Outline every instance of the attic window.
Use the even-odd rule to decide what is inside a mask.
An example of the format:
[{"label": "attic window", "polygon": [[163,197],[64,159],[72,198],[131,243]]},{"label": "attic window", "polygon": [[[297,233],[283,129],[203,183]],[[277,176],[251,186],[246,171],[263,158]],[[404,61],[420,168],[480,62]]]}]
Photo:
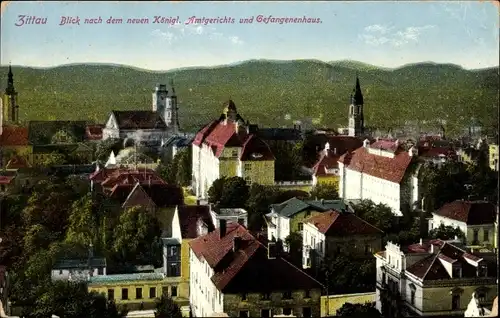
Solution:
[{"label": "attic window", "polygon": [[264,156],[262,154],[258,153],[253,153],[250,155],[254,158],[259,159],[257,158],[261,158]]}]

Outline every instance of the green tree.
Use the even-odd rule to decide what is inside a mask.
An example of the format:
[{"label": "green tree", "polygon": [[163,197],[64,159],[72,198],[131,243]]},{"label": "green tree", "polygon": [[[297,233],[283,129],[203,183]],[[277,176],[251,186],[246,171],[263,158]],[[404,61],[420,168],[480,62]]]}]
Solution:
[{"label": "green tree", "polygon": [[458,228],[455,228],[451,226],[446,226],[442,223],[439,227],[435,228],[428,233],[430,237],[435,239],[450,240],[455,238],[455,236],[459,239],[465,242],[466,236],[465,238],[465,234]]},{"label": "green tree", "polygon": [[221,201],[223,194],[224,186],[226,182],[227,178],[226,177],[222,177],[215,180],[210,187],[208,191],[208,201],[213,204],[217,204]]},{"label": "green tree", "polygon": [[176,182],[176,173],[173,162],[168,162],[166,163],[160,163],[156,169],[157,172],[162,179],[166,182],[170,184],[175,184]]},{"label": "green tree", "polygon": [[82,242],[85,244],[91,244],[96,245],[98,238],[97,232],[100,224],[97,210],[92,199],[92,194],[89,193],[79,200],[74,202],[69,217],[69,225],[66,234],[66,241],[75,243]]},{"label": "green tree", "polygon": [[364,304],[360,304],[344,303],[341,308],[337,310],[336,316],[349,317],[364,317],[371,318],[382,317],[381,313],[374,307],[374,304],[368,303]]},{"label": "green tree", "polygon": [[298,267],[302,267],[302,253],[303,239],[301,234],[297,232],[292,232],[286,237],[285,242],[286,245],[288,249],[288,253],[290,257],[291,262]]},{"label": "green tree", "polygon": [[315,199],[334,200],[339,199],[339,196],[337,188],[333,185],[327,184],[321,185],[323,184],[317,184],[317,185],[313,187],[312,191],[310,192],[311,198]]},{"label": "green tree", "polygon": [[272,186],[266,186],[254,183],[250,186],[248,198],[246,204],[248,212],[248,228],[256,230],[261,229],[263,225],[263,218],[265,214],[269,212],[269,205],[276,203],[276,200],[280,192],[279,188]]},{"label": "green tree", "polygon": [[66,156],[60,153],[56,152],[52,152],[49,156],[47,156],[40,162],[39,163],[40,166],[45,167],[50,167],[59,165],[63,165],[67,163]]},{"label": "green tree", "polygon": [[114,232],[114,238],[113,251],[119,254],[122,262],[128,261],[138,263],[151,263],[156,264],[160,261],[154,257],[158,254],[153,250],[158,246],[153,242],[160,242],[161,228],[158,220],[149,213],[140,207],[133,207],[125,210],[119,218],[119,222]]},{"label": "green tree", "polygon": [[181,318],[182,314],[180,309],[178,305],[170,298],[163,295],[162,296],[158,301],[157,300],[156,307],[155,318]]},{"label": "green tree", "polygon": [[272,141],[268,143],[271,150],[275,157],[275,180],[294,180],[298,177],[300,168],[302,164],[302,149],[303,143],[301,142],[294,144],[288,142],[278,141]]},{"label": "green tree", "polygon": [[352,206],[357,216],[374,226],[385,232],[389,232],[393,229],[394,215],[390,207],[384,204],[376,204],[370,200],[364,200]]},{"label": "green tree", "polygon": [[249,192],[249,188],[245,180],[240,177],[232,177],[225,180],[224,185],[222,191],[222,198],[221,196],[219,207],[224,208],[238,208],[245,207]]},{"label": "green tree", "polygon": [[191,170],[192,160],[192,152],[191,147],[187,147],[179,150],[176,154],[174,158],[176,174],[176,182],[181,186],[188,186],[191,184],[192,168]]}]

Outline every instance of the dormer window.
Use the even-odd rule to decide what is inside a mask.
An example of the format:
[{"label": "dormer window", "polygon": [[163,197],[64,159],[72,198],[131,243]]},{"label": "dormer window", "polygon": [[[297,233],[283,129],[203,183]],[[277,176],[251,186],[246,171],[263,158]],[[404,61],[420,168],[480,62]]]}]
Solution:
[{"label": "dormer window", "polygon": [[488,264],[480,263],[477,268],[477,276],[480,277],[487,277],[487,265]]},{"label": "dormer window", "polygon": [[461,278],[462,276],[462,269],[460,265],[459,264],[455,265],[455,263],[452,267],[452,278]]}]

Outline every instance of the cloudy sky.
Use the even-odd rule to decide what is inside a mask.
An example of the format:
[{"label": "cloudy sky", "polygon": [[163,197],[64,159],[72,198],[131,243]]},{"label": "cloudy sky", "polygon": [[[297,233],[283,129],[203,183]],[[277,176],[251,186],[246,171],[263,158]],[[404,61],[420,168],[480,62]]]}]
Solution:
[{"label": "cloudy sky", "polygon": [[[318,59],[326,61],[349,59],[387,67],[396,67],[404,64],[425,61],[459,64],[468,69],[498,66],[499,52],[499,9],[492,2],[482,1],[435,2],[425,1],[401,2],[238,2],[205,2],[183,1],[157,2],[114,2],[12,2],[2,8],[1,25],[1,65],[7,64],[46,67],[64,64],[92,62],[125,64],[153,70],[167,70],[181,67],[222,65],[250,59]],[[265,17],[290,18],[304,17],[318,19],[320,23],[291,23],[285,24],[257,22],[258,15]],[[193,16],[200,18],[233,18],[235,23],[186,24],[186,20]],[[63,16],[80,17],[80,25],[59,25]],[[155,16],[180,18],[180,24],[155,23]],[[48,19],[45,25],[28,24],[30,16]],[[128,24],[127,19],[148,18],[150,23]],[[102,18],[102,24],[85,24],[85,18]],[[123,19],[123,24],[106,24],[110,17]],[[253,23],[240,23],[240,19],[254,17]],[[25,24],[18,27],[21,15],[24,15]]]}]

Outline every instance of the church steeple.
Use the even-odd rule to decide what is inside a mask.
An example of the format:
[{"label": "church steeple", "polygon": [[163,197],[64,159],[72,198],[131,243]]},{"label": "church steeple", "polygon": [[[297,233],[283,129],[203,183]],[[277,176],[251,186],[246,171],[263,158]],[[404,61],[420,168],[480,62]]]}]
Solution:
[{"label": "church steeple", "polygon": [[5,92],[6,95],[12,95],[15,93],[16,93],[14,86],[14,81],[12,69],[10,64],[9,66],[8,79],[8,81],[7,86]]},{"label": "church steeple", "polygon": [[357,72],[356,74],[356,83],[354,88],[350,96],[349,117],[349,123],[348,128],[350,136],[361,136],[364,132],[364,115],[363,108],[364,102],[359,79]]},{"label": "church steeple", "polygon": [[8,77],[7,86],[5,90],[5,94],[3,94],[2,99],[2,119],[4,123],[12,123],[17,124],[19,119],[19,106],[17,100],[17,96],[18,94],[15,89],[14,84],[14,78],[11,65],[9,65]]}]

